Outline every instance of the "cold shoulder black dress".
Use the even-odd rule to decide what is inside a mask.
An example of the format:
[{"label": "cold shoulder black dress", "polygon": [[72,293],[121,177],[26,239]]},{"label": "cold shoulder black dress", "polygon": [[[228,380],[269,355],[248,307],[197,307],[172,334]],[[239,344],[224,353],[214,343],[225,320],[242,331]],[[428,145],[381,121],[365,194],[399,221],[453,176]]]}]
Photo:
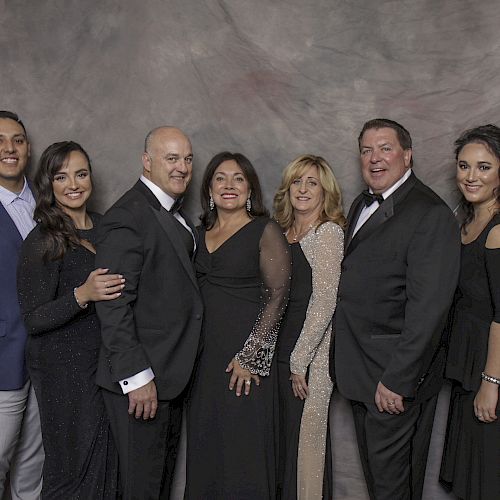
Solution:
[{"label": "cold shoulder black dress", "polygon": [[[201,230],[199,247],[196,259],[196,269],[205,309],[201,355],[195,376],[187,412],[187,443],[186,498],[190,500],[274,500],[276,492],[275,420],[278,402],[275,396],[275,369],[271,365],[279,324],[287,299],[290,277],[290,257],[287,243],[279,226],[268,218],[260,217],[251,221],[213,252],[209,253],[205,244],[205,231]],[[235,355],[242,366],[262,376],[259,388],[252,382],[250,395],[238,397],[228,389],[230,375],[224,370]]]},{"label": "cold shoulder black dress", "polygon": [[[38,225],[24,241],[18,269],[18,286],[21,308],[29,336],[27,344],[27,366],[39,405],[43,443],[46,456],[43,471],[42,498],[48,500],[105,500],[117,498],[118,459],[99,387],[95,383],[96,368],[101,339],[99,325],[93,302],[85,309],[81,309],[74,298],[73,289],[85,282],[90,272],[95,269],[93,253],[81,245],[67,251],[63,259],[46,262],[42,258],[44,246],[41,232]],[[94,242],[95,229],[78,231],[82,238]],[[95,227],[99,216],[91,214]]]},{"label": "cold shoulder black dress", "polygon": [[461,499],[480,500],[500,500],[500,410],[497,404],[497,421],[490,423],[484,423],[478,420],[474,413],[473,402],[481,383],[481,373],[484,369],[487,357],[489,330],[492,321],[500,323],[500,249],[486,249],[485,245],[488,234],[492,228],[500,223],[500,215],[496,215],[475,241],[462,246],[460,274],[446,370],[446,376],[453,381],[448,420],[448,424],[440,476],[441,483]]}]

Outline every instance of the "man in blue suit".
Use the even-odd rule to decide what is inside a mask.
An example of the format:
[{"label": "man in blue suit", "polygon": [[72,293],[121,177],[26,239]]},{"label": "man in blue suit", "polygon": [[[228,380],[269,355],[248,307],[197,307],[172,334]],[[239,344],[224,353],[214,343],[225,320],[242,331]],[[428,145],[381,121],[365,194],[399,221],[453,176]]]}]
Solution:
[{"label": "man in blue suit", "polygon": [[27,375],[24,358],[25,354],[26,333],[21,317],[17,295],[16,274],[18,255],[23,240],[34,226],[33,215],[35,200],[24,174],[30,155],[30,147],[24,125],[15,113],[0,110],[0,313],[0,499],[4,496],[7,474],[10,479],[10,493],[13,500],[34,500],[40,498],[42,479],[42,470],[44,458],[37,401]]}]

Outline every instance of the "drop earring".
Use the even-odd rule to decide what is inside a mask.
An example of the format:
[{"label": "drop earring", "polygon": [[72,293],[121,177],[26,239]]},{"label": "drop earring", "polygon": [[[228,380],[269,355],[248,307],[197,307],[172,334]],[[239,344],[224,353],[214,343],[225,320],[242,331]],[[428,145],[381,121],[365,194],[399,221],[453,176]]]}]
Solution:
[{"label": "drop earring", "polygon": [[213,211],[215,207],[215,204],[213,199],[211,195],[210,194],[209,203],[209,207],[210,211]]},{"label": "drop earring", "polygon": [[246,204],[246,208],[247,212],[250,212],[251,210],[252,204],[251,206],[251,201],[250,197],[248,198],[247,199]]}]

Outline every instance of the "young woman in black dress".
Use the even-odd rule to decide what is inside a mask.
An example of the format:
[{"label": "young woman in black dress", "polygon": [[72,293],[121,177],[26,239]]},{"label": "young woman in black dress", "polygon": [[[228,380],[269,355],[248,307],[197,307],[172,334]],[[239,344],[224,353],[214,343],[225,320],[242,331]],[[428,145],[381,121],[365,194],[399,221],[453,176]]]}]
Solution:
[{"label": "young woman in black dress", "polygon": [[98,354],[101,342],[99,326],[93,303],[99,300],[113,300],[119,297],[124,284],[121,275],[109,275],[106,269],[94,269],[94,241],[99,215],[87,212],[87,202],[92,192],[91,166],[88,155],[79,144],[70,141],[52,144],[42,154],[34,181],[38,196],[34,217],[38,224],[24,241],[18,267],[18,286],[21,308],[29,336],[27,346],[27,365],[39,404],[45,459],[43,478],[42,498],[52,500],[85,499],[114,499],[117,495],[117,457],[100,391],[94,381]]},{"label": "young woman in black dress", "polygon": [[201,355],[195,375],[188,409],[187,428],[187,473],[186,500],[210,499],[275,500],[275,447],[274,418],[276,410],[272,361],[280,319],[286,306],[290,277],[290,257],[287,243],[278,224],[267,217],[257,175],[249,160],[242,155],[225,152],[217,155],[209,162],[202,183],[202,226],[195,264],[205,309]]},{"label": "young woman in black dress", "polygon": [[463,197],[464,218],[462,225],[462,243],[461,268],[446,370],[446,375],[453,381],[446,438],[440,477],[441,483],[461,499],[482,500],[500,499],[500,414],[499,399],[500,377],[500,129],[492,124],[467,130],[455,143],[457,166],[456,180]]}]

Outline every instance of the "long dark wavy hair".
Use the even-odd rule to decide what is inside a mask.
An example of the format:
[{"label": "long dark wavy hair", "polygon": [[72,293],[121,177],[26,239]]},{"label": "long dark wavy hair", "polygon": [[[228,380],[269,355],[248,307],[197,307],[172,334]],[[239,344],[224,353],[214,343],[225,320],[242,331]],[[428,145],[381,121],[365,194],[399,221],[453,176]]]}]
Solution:
[{"label": "long dark wavy hair", "polygon": [[[461,135],[455,142],[455,158],[458,162],[458,157],[462,149],[468,144],[472,143],[484,145],[488,151],[500,161],[500,128],[492,124],[480,126],[465,131]],[[461,229],[466,232],[465,228],[474,219],[474,209],[473,204],[467,201],[462,194],[461,206],[463,217],[461,221]],[[496,203],[500,206],[500,190],[498,186],[495,190]],[[499,179],[500,177],[500,169],[499,171]],[[499,209],[495,211],[498,213]]]},{"label": "long dark wavy hair", "polygon": [[250,217],[263,216],[269,216],[269,212],[264,205],[263,200],[262,192],[258,176],[251,162],[243,154],[224,151],[214,156],[209,162],[205,170],[202,182],[200,195],[201,199],[202,215],[200,215],[200,219],[204,227],[209,230],[213,227],[217,219],[217,209],[210,210],[209,203],[210,194],[209,191],[212,179],[216,170],[223,162],[232,160],[236,162],[241,169],[251,191],[250,199],[251,203],[251,209],[249,213]]},{"label": "long dark wavy hair", "polygon": [[33,218],[37,221],[44,238],[45,249],[43,257],[45,261],[61,259],[69,248],[74,248],[81,242],[76,228],[70,216],[65,213],[57,204],[54,196],[52,184],[55,176],[63,167],[67,161],[71,152],[77,151],[83,154],[87,161],[91,173],[91,163],[88,155],[81,145],[72,141],[65,141],[52,144],[41,155],[34,181],[34,186],[37,193],[37,200]]}]

